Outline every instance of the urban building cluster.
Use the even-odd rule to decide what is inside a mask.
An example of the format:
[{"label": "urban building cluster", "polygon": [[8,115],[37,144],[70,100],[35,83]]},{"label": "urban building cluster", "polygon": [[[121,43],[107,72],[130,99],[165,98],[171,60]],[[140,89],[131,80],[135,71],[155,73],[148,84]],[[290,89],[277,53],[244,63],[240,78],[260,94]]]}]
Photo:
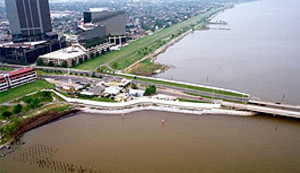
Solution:
[{"label": "urban building cluster", "polygon": [[[129,0],[127,1],[115,1],[111,2],[107,1],[81,1],[80,5],[76,2],[57,2],[51,4],[51,9],[55,16],[63,16],[61,17],[56,17],[52,24],[60,27],[57,31],[62,34],[64,33],[71,34],[75,34],[77,26],[74,26],[75,23],[79,25],[84,20],[81,20],[82,16],[80,12],[84,12],[88,9],[95,7],[107,7],[108,9],[119,10],[126,10],[126,34],[129,39],[136,39],[145,35],[163,29],[197,15],[204,13],[209,10],[213,8],[219,7],[224,5],[224,2],[215,2],[207,0],[195,1],[185,1],[181,0],[169,1],[162,1],[135,0],[133,1]],[[61,29],[62,26],[65,29]],[[66,17],[71,16],[73,17]]]},{"label": "urban building cluster", "polygon": [[4,43],[0,45],[0,58],[2,62],[15,63],[23,64],[34,63],[39,55],[47,53],[60,49],[61,45],[58,40],[58,33],[52,32],[52,28],[50,15],[49,4],[48,0],[5,0],[7,15],[9,21],[12,38],[12,42],[8,43]]},{"label": "urban building cluster", "polygon": [[[88,99],[96,100],[100,100],[104,98],[109,100],[109,102],[113,100],[117,102],[133,100],[139,99],[144,97],[146,92],[147,88],[142,86],[141,85],[139,89],[136,84],[131,80],[124,78],[116,80],[116,79],[111,80],[106,78],[107,79],[99,78],[100,79],[94,78],[91,80],[71,77],[68,81],[66,78],[62,79],[46,78],[47,81],[55,85],[57,90],[66,94],[69,94],[70,97]],[[160,100],[166,100],[170,101],[172,100],[176,101],[178,98],[161,94],[147,96],[153,99]]]},{"label": "urban building cluster", "polygon": [[11,33],[9,26],[9,23],[7,19],[6,12],[4,5],[3,3],[2,5],[0,0],[0,45],[1,43],[10,42],[12,40]]},{"label": "urban building cluster", "polygon": [[[168,27],[182,21],[205,12],[213,8],[223,6],[223,3],[208,1],[144,1],[139,0],[110,2],[106,1],[84,1],[80,2],[53,1],[50,5],[48,0],[5,0],[6,12],[3,12],[4,7],[0,6],[0,18],[2,22],[0,24],[0,62],[23,64],[30,64],[36,62],[38,57],[43,58],[43,64],[47,66],[50,61],[53,61],[54,65],[65,64],[58,58],[54,61],[53,55],[58,54],[66,57],[70,57],[70,49],[74,49],[74,45],[64,50],[64,48],[74,44],[80,44],[86,49],[84,59],[91,58],[106,51],[113,50],[113,46],[122,44],[130,40],[134,40],[157,31]],[[60,50],[60,53],[55,53],[51,55],[51,60],[46,64],[45,55],[58,50]],[[72,63],[66,59],[68,66],[71,66],[81,61],[76,60]],[[105,49],[97,49],[104,46],[101,45],[110,45]]]},{"label": "urban building cluster", "polygon": [[[88,58],[93,57],[97,54],[110,50],[106,46],[118,45],[126,41],[125,20],[125,10],[119,10],[111,11],[106,8],[92,8],[89,10],[82,13],[84,19],[81,24],[77,26],[76,31],[77,35],[74,39],[68,42],[69,37],[64,35],[58,36],[58,32],[53,32],[50,14],[49,4],[48,0],[5,0],[7,15],[10,27],[10,31],[12,36],[12,42],[7,42],[0,44],[0,62],[23,64],[30,64],[36,62],[39,56],[41,59],[38,64],[58,66],[66,65],[68,67],[83,61]],[[55,16],[65,16],[59,13]],[[71,25],[75,25],[68,22],[67,23]]]},{"label": "urban building cluster", "polygon": [[188,19],[189,18],[193,17],[206,12],[211,9],[223,5],[214,2],[204,1],[154,1],[156,2],[150,1],[135,1],[137,2],[127,3],[126,10],[128,14],[127,19],[127,23],[126,27],[128,34],[131,39],[135,39],[140,37],[168,27]]}]

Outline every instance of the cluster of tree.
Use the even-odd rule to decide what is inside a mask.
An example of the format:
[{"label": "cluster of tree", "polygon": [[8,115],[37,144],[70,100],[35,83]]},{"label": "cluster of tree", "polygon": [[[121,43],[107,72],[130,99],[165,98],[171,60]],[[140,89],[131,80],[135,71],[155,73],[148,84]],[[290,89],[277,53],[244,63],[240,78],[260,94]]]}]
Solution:
[{"label": "cluster of tree", "polygon": [[144,96],[150,96],[156,94],[156,86],[152,85],[150,85],[146,87],[145,91]]},{"label": "cluster of tree", "polygon": [[42,103],[47,102],[53,101],[52,100],[51,92],[41,92],[39,93],[38,93],[36,97],[29,97],[25,99],[25,102],[29,108],[33,109],[39,107]]},{"label": "cluster of tree", "polygon": [[15,131],[16,131],[18,126],[21,124],[22,124],[22,119],[19,117],[14,117],[10,123],[5,125],[0,128],[0,131],[2,135],[2,140],[5,140],[3,141],[10,139]]},{"label": "cluster of tree", "polygon": [[28,106],[30,108],[36,108],[40,106],[40,104],[41,100],[38,98],[27,98],[25,101],[25,102]]},{"label": "cluster of tree", "polygon": [[[32,109],[39,107],[43,102],[50,102],[52,99],[51,92],[40,92],[42,93],[38,93],[36,97],[29,97],[24,100],[28,107]],[[12,112],[7,110],[2,113],[2,116],[7,119],[11,118],[12,115],[21,113],[23,109],[23,105],[22,104],[18,104],[13,107],[13,111]]]},{"label": "cluster of tree", "polygon": [[13,112],[7,110],[2,113],[2,116],[7,119],[9,119],[13,114],[17,114],[22,112],[23,106],[20,104],[18,104],[13,107]]}]

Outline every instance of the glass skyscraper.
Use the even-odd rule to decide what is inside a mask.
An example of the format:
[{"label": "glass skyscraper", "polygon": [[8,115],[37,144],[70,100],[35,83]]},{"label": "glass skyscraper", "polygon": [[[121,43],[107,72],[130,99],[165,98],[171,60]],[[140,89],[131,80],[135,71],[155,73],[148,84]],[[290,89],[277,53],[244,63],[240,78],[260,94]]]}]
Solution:
[{"label": "glass skyscraper", "polygon": [[14,42],[37,41],[44,40],[47,32],[51,32],[52,30],[50,15],[49,4],[48,0],[5,0],[8,18],[10,23],[10,27],[12,31],[13,39]]}]

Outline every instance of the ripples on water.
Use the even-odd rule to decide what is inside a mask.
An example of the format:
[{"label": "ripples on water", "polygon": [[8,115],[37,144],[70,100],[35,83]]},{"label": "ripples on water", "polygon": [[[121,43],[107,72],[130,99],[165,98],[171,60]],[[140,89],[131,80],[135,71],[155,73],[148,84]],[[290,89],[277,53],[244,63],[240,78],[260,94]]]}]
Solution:
[{"label": "ripples on water", "polygon": [[[88,172],[139,173],[159,173],[174,172],[197,173],[201,172],[220,173],[228,172],[233,173],[251,173],[256,172],[279,173],[285,172],[294,173],[300,172],[299,162],[300,158],[300,121],[293,119],[284,119],[270,116],[240,117],[213,115],[185,115],[161,112],[154,112],[144,111],[123,116],[117,115],[102,115],[82,114],[49,124],[24,134],[23,140],[27,143],[11,154],[1,159],[0,173],[26,173],[79,172],[83,169]],[[177,67],[170,70],[159,76],[192,82],[241,90],[268,99],[281,101],[282,94],[286,95],[286,101],[299,103],[300,99],[299,61],[300,19],[300,1],[264,0],[241,5],[218,16],[216,20],[225,20],[229,25],[230,31],[222,30],[216,30],[197,32],[189,35],[159,56],[158,60],[164,63],[171,63]],[[162,124],[162,118],[167,121]]]},{"label": "ripples on water", "polygon": [[175,67],[157,76],[160,77],[185,81],[206,85],[216,86],[228,88],[246,92],[264,99],[279,102],[287,102],[295,104],[300,104],[300,44],[299,45],[300,36],[300,1],[288,0],[262,0],[238,5],[238,6],[223,13],[214,19],[226,21],[228,25],[217,26],[213,25],[210,27],[217,28],[230,28],[230,30],[219,30],[197,31],[187,36],[179,42],[171,47],[164,53],[157,57],[157,61],[164,64],[171,64]]},{"label": "ripples on water", "polygon": [[[1,159],[1,172],[10,173],[20,172],[25,173],[54,172],[70,172],[85,169],[94,172],[134,173],[147,172],[155,173],[176,172],[210,172],[214,173],[223,172],[241,172],[245,173],[262,172],[278,173],[287,172],[300,172],[300,166],[298,162],[300,158],[300,150],[299,146],[300,140],[300,122],[296,120],[264,116],[245,117],[214,115],[186,115],[162,112],[143,111],[122,116],[118,115],[83,114],[52,123],[29,132],[24,135],[23,139],[26,143],[15,152]],[[163,125],[162,119],[167,120]]]}]

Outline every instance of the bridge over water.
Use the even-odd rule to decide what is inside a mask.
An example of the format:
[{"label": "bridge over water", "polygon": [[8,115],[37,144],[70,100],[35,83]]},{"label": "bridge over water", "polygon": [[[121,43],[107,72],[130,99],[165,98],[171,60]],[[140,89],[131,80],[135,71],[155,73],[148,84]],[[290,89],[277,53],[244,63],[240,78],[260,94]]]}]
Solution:
[{"label": "bridge over water", "polygon": [[[232,107],[236,109],[246,110],[255,112],[262,113],[270,114],[276,116],[281,116],[295,118],[299,118],[300,120],[300,106],[291,105],[287,104],[280,104],[280,105],[275,103],[263,101],[257,101],[251,100],[250,99],[249,104],[241,104],[229,102],[221,102],[222,106]],[[252,104],[255,103],[257,104]]]}]

